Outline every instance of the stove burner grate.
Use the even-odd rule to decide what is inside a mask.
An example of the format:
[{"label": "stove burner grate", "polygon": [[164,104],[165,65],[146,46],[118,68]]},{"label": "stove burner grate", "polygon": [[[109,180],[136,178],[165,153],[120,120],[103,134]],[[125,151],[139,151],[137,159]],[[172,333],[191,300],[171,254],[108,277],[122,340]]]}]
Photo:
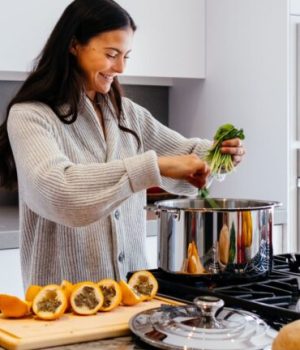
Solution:
[{"label": "stove burner grate", "polygon": [[284,254],[273,257],[273,268],[271,273],[267,276],[259,276],[255,279],[242,278],[239,280],[229,281],[228,279],[216,278],[209,276],[198,277],[189,275],[179,275],[167,273],[160,269],[150,270],[155,276],[159,284],[159,294],[166,297],[171,297],[177,300],[185,302],[192,302],[194,298],[203,295],[209,295],[218,297],[224,300],[226,306],[246,310],[254,313],[265,320],[269,325],[278,330],[284,325],[295,320],[300,319],[300,254]]}]

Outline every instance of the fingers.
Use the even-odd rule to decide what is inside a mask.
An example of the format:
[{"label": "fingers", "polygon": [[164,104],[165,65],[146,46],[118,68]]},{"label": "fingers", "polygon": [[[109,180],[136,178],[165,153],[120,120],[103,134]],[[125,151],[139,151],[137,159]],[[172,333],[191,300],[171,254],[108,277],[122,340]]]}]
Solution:
[{"label": "fingers", "polygon": [[226,147],[241,147],[242,145],[242,141],[238,138],[234,138],[232,139],[226,140],[222,142],[222,148],[224,145],[224,147],[228,146]]},{"label": "fingers", "polygon": [[186,179],[191,176],[192,177],[197,177],[202,176],[206,177],[210,172],[209,166],[195,154],[187,154],[189,155],[172,156],[158,157],[158,164],[160,171],[161,175],[164,176],[176,179]]},{"label": "fingers", "polygon": [[160,171],[161,175],[175,179],[186,180],[194,186],[200,188],[204,186],[207,178],[210,173],[210,169],[207,163],[201,159],[195,154],[189,154],[187,155],[159,157],[158,160],[158,164]]},{"label": "fingers", "polygon": [[226,154],[230,154],[233,156],[233,160],[236,162],[240,162],[245,153],[245,149],[243,145],[241,140],[238,138],[234,138],[234,139],[223,141],[221,147],[221,152]]},{"label": "fingers", "polygon": [[187,177],[187,179],[186,180],[192,185],[197,188],[201,188],[205,186],[206,185],[206,181],[207,177],[205,176],[192,176],[194,175]]},{"label": "fingers", "polygon": [[236,166],[241,162],[243,158],[240,156],[233,156],[232,160],[234,165],[235,166]]},{"label": "fingers", "polygon": [[206,182],[208,177],[210,173],[210,168],[206,162],[197,157],[197,161],[195,165],[195,167],[192,174],[188,176],[186,180],[191,184],[197,188],[201,188],[206,185]]},{"label": "fingers", "polygon": [[225,154],[229,154],[232,155],[232,159],[234,166],[238,165],[242,160],[246,152],[242,142],[239,138],[235,138],[233,139],[227,140],[222,142],[221,148],[221,152]]},{"label": "fingers", "polygon": [[200,160],[199,164],[194,170],[192,175],[197,176],[203,176],[207,177],[210,173],[210,168],[207,163],[201,160]]}]

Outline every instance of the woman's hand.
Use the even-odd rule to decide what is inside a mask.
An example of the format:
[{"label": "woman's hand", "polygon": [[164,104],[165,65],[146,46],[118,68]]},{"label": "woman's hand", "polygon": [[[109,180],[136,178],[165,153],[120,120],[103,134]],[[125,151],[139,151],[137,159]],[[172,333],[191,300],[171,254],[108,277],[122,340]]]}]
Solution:
[{"label": "woman's hand", "polygon": [[233,138],[235,139],[231,139],[223,141],[221,145],[221,152],[225,154],[230,154],[232,155],[232,159],[235,166],[239,164],[242,160],[243,157],[245,153],[245,150],[241,140],[238,138]]},{"label": "woman's hand", "polygon": [[187,155],[172,156],[160,157],[158,159],[158,163],[160,170],[161,176],[169,177],[175,179],[185,180],[194,186],[198,188],[202,188],[206,183],[207,178],[210,173],[210,169],[206,162],[202,160],[195,154],[191,154]]}]

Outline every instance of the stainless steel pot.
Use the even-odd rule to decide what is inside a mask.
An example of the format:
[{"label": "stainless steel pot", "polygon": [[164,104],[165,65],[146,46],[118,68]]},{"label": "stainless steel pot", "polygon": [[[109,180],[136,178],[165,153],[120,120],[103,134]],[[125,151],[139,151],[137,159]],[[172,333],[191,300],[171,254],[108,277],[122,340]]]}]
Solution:
[{"label": "stainless steel pot", "polygon": [[158,267],[168,272],[179,274],[201,275],[206,274],[210,275],[235,276],[250,276],[265,275],[271,270],[272,258],[272,238],[274,211],[274,207],[281,205],[279,202],[241,199],[224,199],[210,198],[205,200],[201,199],[183,199],[159,201],[155,203],[155,211],[158,217]]}]

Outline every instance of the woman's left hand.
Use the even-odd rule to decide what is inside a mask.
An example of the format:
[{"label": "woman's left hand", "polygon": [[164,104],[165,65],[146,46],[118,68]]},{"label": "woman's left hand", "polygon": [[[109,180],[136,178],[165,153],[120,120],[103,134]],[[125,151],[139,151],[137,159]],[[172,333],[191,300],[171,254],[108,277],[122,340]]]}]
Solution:
[{"label": "woman's left hand", "polygon": [[223,141],[221,145],[221,152],[225,154],[230,154],[232,155],[232,159],[235,166],[239,164],[242,160],[244,155],[245,155],[245,149],[242,142],[239,138],[233,138],[235,139],[231,139]]}]

